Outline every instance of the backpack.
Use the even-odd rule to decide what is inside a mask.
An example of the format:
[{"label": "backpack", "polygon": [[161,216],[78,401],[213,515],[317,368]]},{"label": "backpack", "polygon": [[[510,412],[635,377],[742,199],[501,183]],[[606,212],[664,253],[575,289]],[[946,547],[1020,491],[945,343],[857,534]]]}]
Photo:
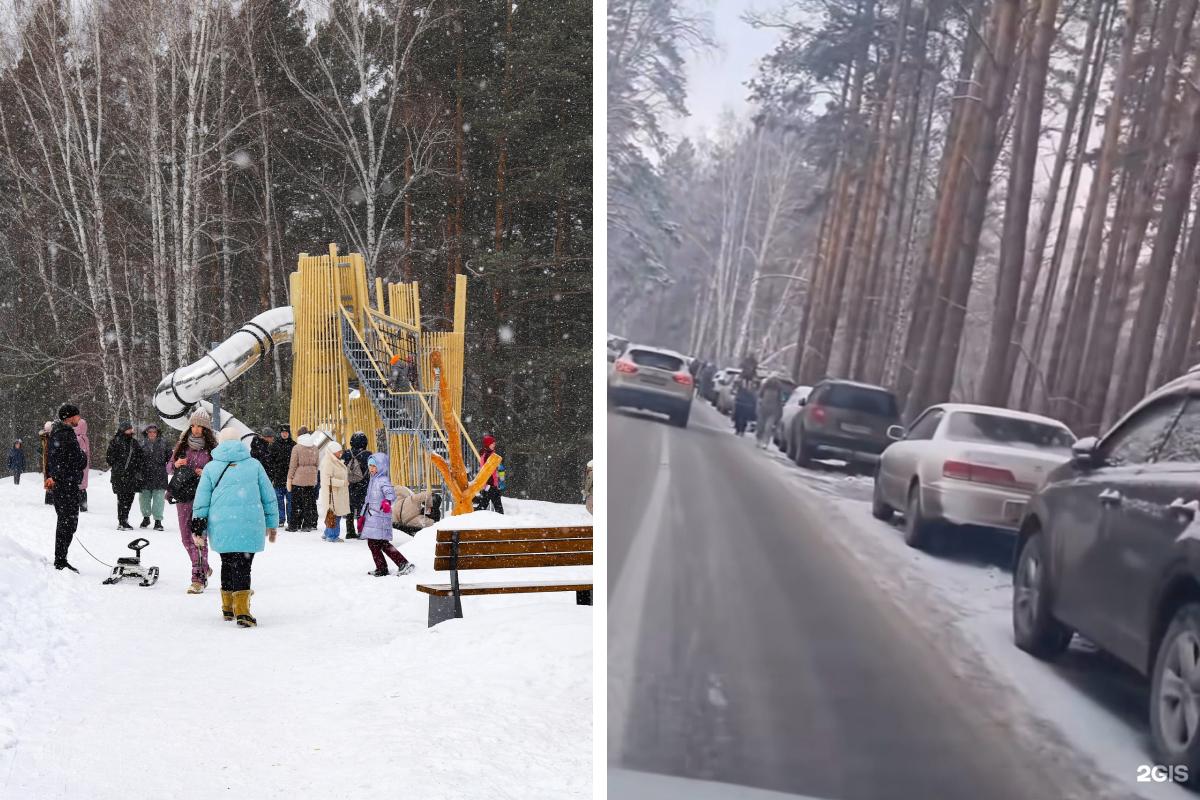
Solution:
[{"label": "backpack", "polygon": [[348,483],[355,484],[364,481],[367,477],[363,469],[361,461],[357,456],[352,453],[350,458],[350,462],[348,468]]},{"label": "backpack", "polygon": [[193,502],[199,483],[199,478],[190,466],[175,469],[168,486],[172,503],[180,502],[184,503]]}]

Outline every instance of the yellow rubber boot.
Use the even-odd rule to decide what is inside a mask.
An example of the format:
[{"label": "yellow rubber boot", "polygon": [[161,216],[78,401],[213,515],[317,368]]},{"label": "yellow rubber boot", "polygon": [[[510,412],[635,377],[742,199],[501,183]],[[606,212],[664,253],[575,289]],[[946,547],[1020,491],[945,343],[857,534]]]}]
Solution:
[{"label": "yellow rubber boot", "polygon": [[221,594],[222,610],[224,621],[234,621],[235,617],[233,592],[222,590]]},{"label": "yellow rubber boot", "polygon": [[239,627],[255,627],[257,623],[254,617],[250,613],[249,606],[250,590],[233,591],[234,611],[236,616],[236,620]]}]

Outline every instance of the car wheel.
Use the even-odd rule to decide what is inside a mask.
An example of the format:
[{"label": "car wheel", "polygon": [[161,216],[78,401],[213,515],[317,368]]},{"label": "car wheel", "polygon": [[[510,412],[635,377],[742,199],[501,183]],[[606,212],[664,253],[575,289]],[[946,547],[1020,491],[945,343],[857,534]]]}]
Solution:
[{"label": "car wheel", "polygon": [[812,466],[812,454],[810,449],[806,444],[804,440],[804,434],[802,426],[797,428],[795,451],[796,451],[795,460],[796,464],[802,467],[809,468]]},{"label": "car wheel", "polygon": [[1043,550],[1044,537],[1037,531],[1026,539],[1019,555],[1013,581],[1012,619],[1015,645],[1039,658],[1049,660],[1061,655],[1067,648],[1072,638],[1072,630],[1053,618],[1051,613],[1048,581]]},{"label": "car wheel", "polygon": [[1200,685],[1200,604],[1190,603],[1181,607],[1175,614],[1159,647],[1152,676],[1150,709],[1152,738],[1156,754],[1161,763],[1187,767],[1188,776],[1183,781],[1194,786],[1200,776],[1200,692],[1193,688]]},{"label": "car wheel", "polygon": [[931,521],[924,518],[920,502],[920,493],[918,484],[913,484],[909,491],[905,513],[904,540],[911,547],[921,550],[928,549],[934,532],[934,525]]},{"label": "car wheel", "polygon": [[881,479],[878,469],[875,474],[874,481],[872,503],[872,515],[877,519],[886,522],[890,521],[893,517],[894,513],[894,509],[883,501],[881,490]]}]

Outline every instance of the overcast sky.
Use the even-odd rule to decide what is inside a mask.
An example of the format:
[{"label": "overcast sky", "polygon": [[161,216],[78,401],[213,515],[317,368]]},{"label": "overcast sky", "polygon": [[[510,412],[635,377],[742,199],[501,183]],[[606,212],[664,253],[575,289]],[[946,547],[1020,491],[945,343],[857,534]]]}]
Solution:
[{"label": "overcast sky", "polygon": [[773,49],[779,37],[778,31],[754,30],[740,18],[749,9],[769,9],[773,4],[759,0],[694,0],[697,6],[709,14],[712,25],[711,31],[718,44],[718,49],[688,55],[687,64],[689,117],[673,120],[666,128],[674,135],[701,138],[715,129],[724,110],[730,108],[738,117],[745,117],[749,111],[746,83],[756,72],[758,60]]}]

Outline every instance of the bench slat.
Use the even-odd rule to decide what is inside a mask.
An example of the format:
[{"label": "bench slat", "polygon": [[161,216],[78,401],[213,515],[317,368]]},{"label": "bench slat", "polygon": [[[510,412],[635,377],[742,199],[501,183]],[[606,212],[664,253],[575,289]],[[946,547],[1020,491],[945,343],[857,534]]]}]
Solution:
[{"label": "bench slat", "polygon": [[[465,584],[460,586],[460,594],[464,596],[477,595],[520,593],[551,592],[590,591],[593,587],[593,583],[566,583],[547,581],[528,581],[530,582]],[[451,584],[421,584],[416,587],[419,592],[438,596],[448,596],[452,593]]]},{"label": "bench slat", "polygon": [[[562,553],[490,556],[474,556],[458,557],[458,570],[513,568],[592,565],[592,552],[586,553]],[[437,556],[435,560],[435,570],[446,571],[451,569],[451,560],[449,556]]]},{"label": "bench slat", "polygon": [[[580,539],[510,541],[496,542],[473,542],[459,543],[459,557],[487,555],[511,555],[545,553],[578,552],[593,552],[593,542],[592,538]],[[449,557],[454,549],[452,543],[438,543],[434,554],[439,557]]]},{"label": "bench slat", "polygon": [[[459,542],[500,541],[511,541],[541,539],[558,539],[593,538],[593,526],[567,526],[563,527],[464,530],[459,532]],[[437,543],[452,543],[452,530],[442,529],[437,532]]]}]

